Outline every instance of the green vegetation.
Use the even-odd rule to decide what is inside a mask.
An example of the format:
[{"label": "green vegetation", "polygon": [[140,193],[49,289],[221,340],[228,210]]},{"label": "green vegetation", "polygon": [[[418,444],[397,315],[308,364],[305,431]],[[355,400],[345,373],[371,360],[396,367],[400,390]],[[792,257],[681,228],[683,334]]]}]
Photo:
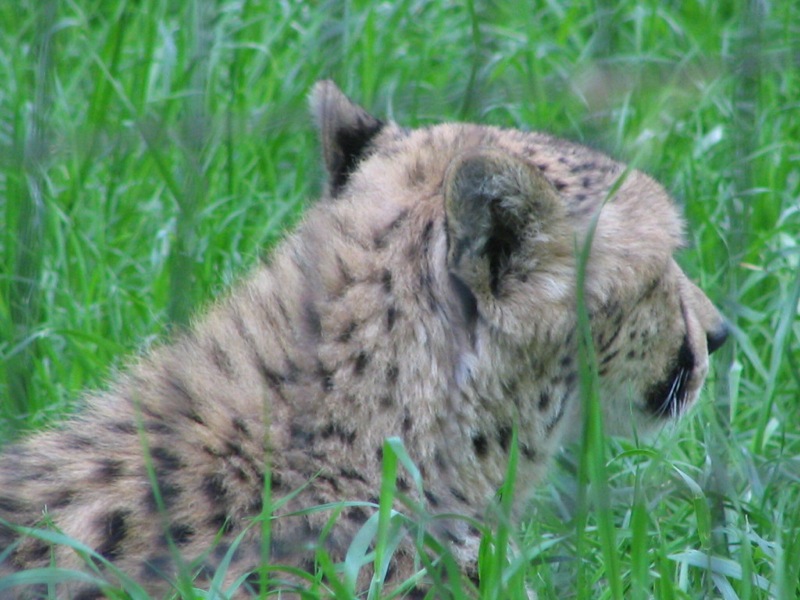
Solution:
[{"label": "green vegetation", "polygon": [[[734,338],[716,356],[703,401],[690,417],[649,445],[617,440],[565,453],[550,483],[540,493],[522,530],[501,522],[481,556],[481,598],[521,598],[523,573],[542,598],[797,598],[800,592],[800,245],[800,4],[791,0],[736,2],[632,0],[590,2],[469,0],[464,4],[418,0],[388,2],[301,0],[17,0],[0,6],[0,440],[51,423],[70,410],[83,388],[100,386],[117,367],[223,290],[281,236],[318,192],[323,175],[305,98],[315,79],[331,78],[368,108],[412,127],[453,118],[548,131],[597,146],[656,175],[685,206],[690,246],[680,259],[688,271],[721,306],[733,324]],[[391,549],[393,531],[387,510],[374,523],[379,556]],[[51,582],[63,573],[21,574]],[[505,551],[507,538],[516,538],[518,550]],[[386,470],[411,468],[401,459]]]}]

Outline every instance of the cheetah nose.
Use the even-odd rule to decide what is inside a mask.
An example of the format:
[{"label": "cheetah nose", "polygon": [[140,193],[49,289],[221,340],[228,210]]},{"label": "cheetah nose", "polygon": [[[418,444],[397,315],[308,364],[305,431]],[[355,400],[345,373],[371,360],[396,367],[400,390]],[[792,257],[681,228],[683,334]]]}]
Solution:
[{"label": "cheetah nose", "polygon": [[724,319],[715,329],[707,332],[707,345],[708,353],[710,354],[714,352],[722,346],[730,334],[730,327]]}]

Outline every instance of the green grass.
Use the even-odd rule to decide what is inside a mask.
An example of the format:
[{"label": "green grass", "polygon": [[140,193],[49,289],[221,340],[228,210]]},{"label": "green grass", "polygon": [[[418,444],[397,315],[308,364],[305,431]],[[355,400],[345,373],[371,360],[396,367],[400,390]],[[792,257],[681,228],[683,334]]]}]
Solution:
[{"label": "green grass", "polygon": [[[485,545],[483,598],[517,597],[520,569],[543,598],[797,598],[800,592],[800,319],[800,5],[790,0],[769,3],[635,0],[576,2],[469,1],[463,5],[419,0],[390,2],[249,0],[187,3],[154,0],[23,0],[0,4],[0,366],[0,440],[57,420],[73,406],[82,389],[100,386],[127,357],[142,350],[222,290],[283,235],[321,188],[320,159],[305,98],[314,81],[327,76],[374,112],[413,126],[454,119],[545,130],[605,149],[658,177],[685,206],[690,246],[680,258],[686,269],[721,306],[734,327],[733,339],[717,356],[703,401],[690,417],[651,446],[623,441],[605,443],[602,454],[568,451],[531,508],[531,518],[521,530],[499,527],[496,542],[513,537],[521,549],[511,556]],[[391,538],[383,512],[375,534]]]}]

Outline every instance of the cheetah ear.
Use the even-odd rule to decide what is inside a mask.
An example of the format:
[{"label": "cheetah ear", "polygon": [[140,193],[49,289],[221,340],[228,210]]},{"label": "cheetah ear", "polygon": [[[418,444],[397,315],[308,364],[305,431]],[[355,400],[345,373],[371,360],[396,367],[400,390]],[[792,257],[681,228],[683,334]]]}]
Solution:
[{"label": "cheetah ear", "polygon": [[344,95],[331,80],[316,82],[310,97],[310,102],[320,134],[323,156],[328,173],[329,196],[335,197],[342,189],[364,153],[369,143],[383,127],[384,123],[372,116]]},{"label": "cheetah ear", "polygon": [[512,272],[515,258],[527,259],[535,255],[550,229],[560,218],[563,208],[558,193],[537,167],[533,166],[510,154],[498,150],[477,149],[458,156],[449,166],[444,179],[444,192],[448,234],[448,266],[451,272],[464,282],[479,297],[490,293],[497,297],[504,278]]}]

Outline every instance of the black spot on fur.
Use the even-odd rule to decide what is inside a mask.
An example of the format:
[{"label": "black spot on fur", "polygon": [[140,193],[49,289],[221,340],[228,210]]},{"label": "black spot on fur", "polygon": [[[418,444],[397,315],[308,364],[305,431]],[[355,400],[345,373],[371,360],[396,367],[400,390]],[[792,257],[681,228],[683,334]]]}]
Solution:
[{"label": "black spot on fur", "polygon": [[164,447],[157,446],[150,449],[150,455],[157,469],[161,471],[170,472],[179,470],[184,466],[181,460],[176,454]]},{"label": "black spot on fur", "polygon": [[[175,506],[182,492],[181,488],[175,483],[171,481],[161,473],[156,473],[156,482],[159,495],[164,508],[169,509]],[[156,491],[152,489],[148,491],[146,498],[146,505],[151,512],[156,512],[160,510],[156,497]]]},{"label": "black spot on fur", "polygon": [[397,488],[400,492],[406,493],[410,490],[410,486],[408,482],[405,478],[401,476],[402,477],[398,477],[396,482]]},{"label": "black spot on fur", "polygon": [[390,306],[387,311],[387,331],[392,331],[396,321],[397,314],[397,310],[395,306]]},{"label": "black spot on fur", "polygon": [[208,524],[211,526],[215,533],[229,533],[233,527],[232,519],[226,513],[214,513],[208,520]]},{"label": "black spot on fur", "polygon": [[239,417],[233,417],[232,422],[233,428],[237,431],[243,434],[245,437],[250,438],[251,436],[249,429],[246,423],[243,418]]},{"label": "black spot on fur", "polygon": [[226,500],[227,492],[224,484],[224,480],[222,476],[218,474],[215,474],[206,478],[201,488],[204,495],[212,504],[217,505],[224,504]]},{"label": "black spot on fur", "polygon": [[226,378],[231,379],[234,377],[235,373],[233,362],[230,356],[222,347],[219,341],[214,338],[211,343],[210,354],[212,362],[216,367]]},{"label": "black spot on fur", "polygon": [[397,382],[399,374],[398,366],[394,364],[390,364],[386,370],[386,374],[387,382],[391,385],[395,385]]},{"label": "black spot on fur", "polygon": [[354,375],[358,376],[362,376],[370,360],[369,355],[365,351],[361,351],[356,357],[354,367]]},{"label": "black spot on fur", "polygon": [[51,551],[51,545],[45,541],[39,540],[34,540],[25,548],[24,557],[25,562],[38,562],[47,559]]},{"label": "black spot on fur", "polygon": [[534,463],[537,459],[537,452],[527,444],[520,444],[520,450],[524,458]]},{"label": "black spot on fur", "polygon": [[47,506],[52,509],[63,508],[69,505],[73,501],[75,494],[74,490],[70,489],[63,489],[59,490],[54,490],[51,497],[47,500]]},{"label": "black spot on fur", "polygon": [[429,503],[431,507],[435,507],[439,506],[440,502],[439,498],[434,494],[428,490],[424,490],[424,494]]},{"label": "black spot on fur", "polygon": [[[213,556],[218,560],[222,560],[226,555],[230,549],[230,545],[226,543],[219,543],[213,550]],[[273,544],[275,543],[273,540]]]},{"label": "black spot on fur", "polygon": [[415,587],[407,592],[403,597],[406,600],[423,600],[428,597],[428,592],[429,590],[423,587]]},{"label": "black spot on fur", "polygon": [[449,491],[452,496],[458,501],[466,504],[468,502],[467,499],[461,491],[454,487],[450,487]]},{"label": "black spot on fur", "polygon": [[359,525],[364,523],[368,520],[369,516],[366,510],[362,507],[352,507],[345,511],[345,517],[350,521],[359,524]]},{"label": "black spot on fur", "polygon": [[329,370],[325,368],[322,364],[319,364],[317,370],[317,375],[320,379],[320,383],[323,391],[328,392],[332,391],[334,387],[333,373]]},{"label": "black spot on fur", "polygon": [[497,434],[497,438],[501,448],[504,452],[508,451],[510,441],[512,434],[512,430],[510,426],[506,425],[501,425],[498,429]]},{"label": "black spot on fur", "polygon": [[113,432],[118,433],[130,435],[135,434],[139,431],[138,430],[136,424],[132,422],[128,421],[119,421],[108,424],[108,429]]},{"label": "black spot on fur", "polygon": [[101,589],[96,587],[92,587],[90,588],[85,588],[79,591],[75,594],[71,596],[72,600],[101,600],[105,598],[105,596]]},{"label": "black spot on fur", "polygon": [[445,528],[444,531],[445,536],[450,543],[457,546],[462,546],[467,542],[463,538],[457,535],[449,528]]},{"label": "black spot on fur", "polygon": [[344,478],[358,481],[362,483],[367,483],[365,478],[359,473],[353,469],[344,467],[339,469],[339,474]]},{"label": "black spot on fur", "polygon": [[306,427],[302,423],[294,422],[290,426],[290,435],[292,439],[292,443],[293,447],[307,447],[313,444],[315,437],[314,432]]},{"label": "black spot on fur", "polygon": [[312,301],[308,300],[304,304],[303,308],[305,321],[306,322],[309,334],[315,339],[319,339],[322,331],[320,315]]},{"label": "black spot on fur", "polygon": [[392,274],[387,268],[382,272],[381,281],[382,287],[385,293],[390,294],[392,291],[392,284],[393,286],[392,278]]},{"label": "black spot on fur", "polygon": [[473,436],[472,441],[474,450],[476,454],[479,458],[483,458],[487,455],[488,451],[488,441],[485,435],[480,433]]},{"label": "black spot on fur", "polygon": [[96,552],[108,560],[112,561],[118,558],[122,553],[122,545],[127,535],[128,527],[127,519],[129,518],[130,512],[126,510],[116,510],[100,518],[97,523],[97,526],[101,531],[105,539],[98,547]]},{"label": "black spot on fur", "polygon": [[69,449],[80,450],[84,450],[92,448],[94,446],[94,442],[91,438],[78,434],[73,433],[66,435],[65,444]]},{"label": "black spot on fur", "polygon": [[25,505],[21,502],[8,497],[4,497],[0,496],[0,510],[7,513],[17,513],[22,512],[26,509]]},{"label": "black spot on fur", "polygon": [[189,543],[193,538],[195,534],[195,531],[191,525],[184,523],[175,523],[170,526],[168,531],[170,537],[176,545],[183,546]]},{"label": "black spot on fur", "polygon": [[144,429],[149,433],[168,435],[172,435],[174,432],[173,428],[169,425],[160,421],[147,420],[144,424]]},{"label": "black spot on fur", "polygon": [[338,423],[329,423],[322,431],[322,437],[325,439],[335,436],[343,442],[349,445],[352,445],[356,437],[356,432],[353,430],[348,430],[342,425]]},{"label": "black spot on fur", "polygon": [[97,469],[94,475],[94,480],[100,483],[107,485],[111,484],[117,480],[122,474],[124,467],[124,463],[120,460],[108,458],[103,458],[98,461]]},{"label": "black spot on fur", "polygon": [[550,394],[546,391],[543,391],[540,393],[538,405],[540,411],[545,411],[549,407],[551,400]]},{"label": "black spot on fur", "polygon": [[346,343],[350,341],[354,332],[357,328],[357,322],[351,321],[338,337],[338,341],[341,343]]},{"label": "black spot on fur", "polygon": [[407,434],[412,429],[413,425],[413,420],[407,408],[404,412],[404,415],[402,425],[402,429],[403,433]]},{"label": "black spot on fur", "polygon": [[557,180],[553,182],[553,184],[556,189],[556,190],[561,191],[568,187],[568,184],[563,181],[559,180]]}]

